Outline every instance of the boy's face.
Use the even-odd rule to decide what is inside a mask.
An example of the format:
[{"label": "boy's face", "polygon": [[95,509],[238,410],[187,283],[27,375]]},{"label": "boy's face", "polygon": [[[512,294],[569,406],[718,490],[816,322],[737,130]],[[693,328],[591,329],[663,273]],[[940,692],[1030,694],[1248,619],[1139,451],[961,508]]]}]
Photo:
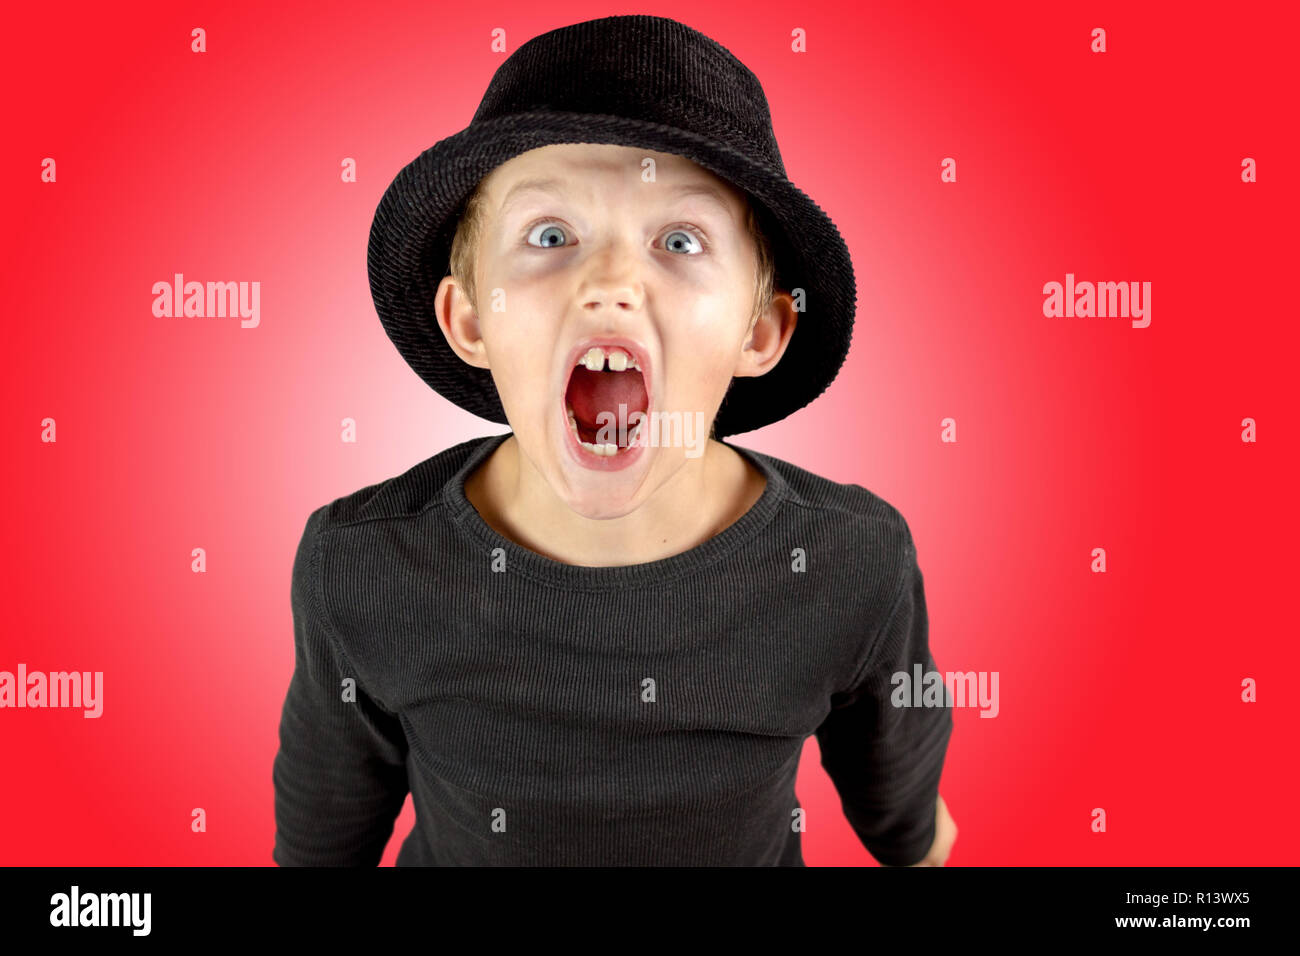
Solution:
[{"label": "boy's face", "polygon": [[[746,227],[747,197],[730,184],[683,157],[636,148],[601,144],[562,144],[533,149],[495,168],[484,181],[487,207],[477,252],[477,303],[470,303],[452,276],[444,279],[436,297],[439,322],[453,349],[469,364],[490,369],[507,417],[522,452],[571,510],[594,519],[630,513],[704,449],[710,426],[733,376],[762,375],[779,361],[795,325],[789,295],[782,292],[752,327],[757,251]],[[596,441],[601,410],[618,417],[621,402],[628,433],[644,412],[640,443],[623,441],[615,455],[599,455],[583,447],[580,440]],[[606,363],[600,372],[576,365],[592,339],[622,338],[628,349],[606,345]],[[653,412],[678,417],[682,430],[652,432]],[[640,368],[614,372],[625,350]],[[620,442],[615,416],[611,441]],[[571,409],[580,434],[572,435]]]}]

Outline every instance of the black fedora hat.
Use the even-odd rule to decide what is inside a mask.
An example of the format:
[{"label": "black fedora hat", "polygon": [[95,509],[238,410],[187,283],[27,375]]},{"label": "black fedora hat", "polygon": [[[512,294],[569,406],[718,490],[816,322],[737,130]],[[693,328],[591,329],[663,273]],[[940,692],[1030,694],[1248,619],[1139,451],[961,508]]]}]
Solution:
[{"label": "black fedora hat", "polygon": [[684,156],[745,192],[772,247],[777,287],[794,293],[802,311],[784,357],[766,376],[734,378],[713,424],[718,439],[779,421],[817,398],[837,375],[849,350],[856,302],[855,278],[848,248],[828,215],[788,179],[773,131],[768,102],[757,77],[721,44],[672,18],[628,14],[591,20],[549,31],[522,44],[498,68],[469,126],[426,149],[398,173],[378,205],[369,237],[368,270],[372,296],[384,328],[404,359],[431,388],[461,407],[492,422],[508,423],[490,372],[467,364],[451,350],[435,321],[434,302],[439,282],[450,273],[450,249],[464,203],[484,176],[509,159],[541,146],[570,143],[618,144]]}]

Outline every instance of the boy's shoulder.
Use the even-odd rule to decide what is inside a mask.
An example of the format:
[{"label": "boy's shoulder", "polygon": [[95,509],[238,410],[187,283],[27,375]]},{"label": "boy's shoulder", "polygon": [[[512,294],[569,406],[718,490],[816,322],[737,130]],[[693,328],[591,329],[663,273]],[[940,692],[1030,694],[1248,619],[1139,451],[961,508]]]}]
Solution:
[{"label": "boy's shoulder", "polygon": [[404,472],[337,498],[320,507],[323,528],[327,529],[370,521],[412,517],[445,504],[443,491],[448,482],[465,466],[470,457],[499,436],[489,435],[470,439],[447,448],[417,463]]},{"label": "boy's shoulder", "polygon": [[879,620],[889,614],[909,585],[920,577],[916,547],[908,521],[893,503],[861,484],[836,481],[779,457],[753,452],[782,482],[788,518],[776,532],[786,548],[799,547],[808,569],[816,568],[821,600],[843,602],[859,620]]},{"label": "boy's shoulder", "polygon": [[899,509],[889,501],[861,484],[836,481],[776,456],[745,449],[751,455],[756,457],[772,471],[779,475],[783,483],[783,494],[790,504],[806,513],[808,520],[829,525],[840,523],[850,533],[867,533],[885,543],[912,547],[911,528]]}]

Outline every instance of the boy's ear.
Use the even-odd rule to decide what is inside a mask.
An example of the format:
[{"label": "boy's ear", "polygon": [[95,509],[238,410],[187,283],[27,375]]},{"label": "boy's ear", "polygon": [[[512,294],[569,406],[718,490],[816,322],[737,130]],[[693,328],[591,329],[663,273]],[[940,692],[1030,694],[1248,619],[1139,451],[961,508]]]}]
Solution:
[{"label": "boy's ear", "polygon": [[757,377],[765,374],[778,364],[790,341],[797,323],[797,313],[793,307],[793,297],[787,292],[776,290],[767,309],[756,317],[752,323],[740,355],[734,377]]},{"label": "boy's ear", "polygon": [[435,316],[439,327],[452,350],[469,365],[485,369],[489,368],[478,315],[473,303],[469,299],[464,289],[451,274],[441,280],[435,298]]}]

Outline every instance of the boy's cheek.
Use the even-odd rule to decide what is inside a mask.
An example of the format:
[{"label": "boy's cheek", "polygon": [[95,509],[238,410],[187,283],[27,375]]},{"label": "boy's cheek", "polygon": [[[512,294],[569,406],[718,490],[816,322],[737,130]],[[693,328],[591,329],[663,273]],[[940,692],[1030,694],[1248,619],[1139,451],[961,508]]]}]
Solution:
[{"label": "boy's cheek", "polygon": [[512,410],[528,415],[545,415],[553,411],[545,400],[552,396],[548,375],[549,369],[544,371],[537,368],[535,358],[532,364],[522,364],[517,361],[504,363],[503,367],[493,366],[494,381],[503,402],[511,406]]}]

